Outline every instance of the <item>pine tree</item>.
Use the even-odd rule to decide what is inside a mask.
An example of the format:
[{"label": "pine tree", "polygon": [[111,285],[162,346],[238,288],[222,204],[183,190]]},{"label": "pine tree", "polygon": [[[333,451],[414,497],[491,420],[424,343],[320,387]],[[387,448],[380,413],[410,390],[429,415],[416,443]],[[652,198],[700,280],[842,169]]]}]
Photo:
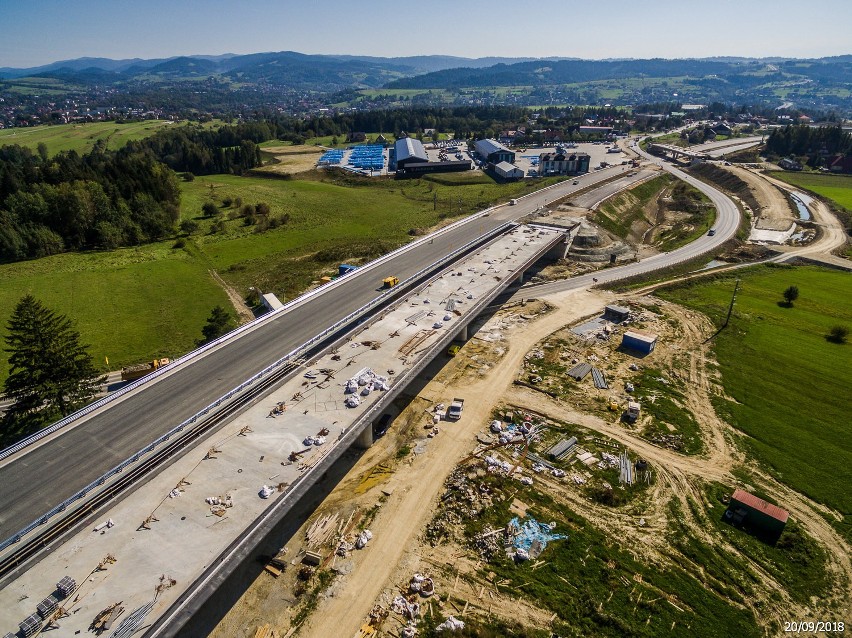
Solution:
[{"label": "pine tree", "polygon": [[7,325],[6,350],[9,355],[10,373],[4,384],[5,395],[14,402],[7,415],[12,422],[35,416],[42,424],[59,415],[66,416],[90,400],[105,380],[95,368],[86,346],[80,343],[80,336],[69,319],[48,309],[31,295],[26,295],[18,303]]},{"label": "pine tree", "polygon": [[200,343],[202,344],[210,342],[227,333],[233,328],[233,317],[222,307],[217,305],[212,311],[205,324],[202,329],[203,339]]}]

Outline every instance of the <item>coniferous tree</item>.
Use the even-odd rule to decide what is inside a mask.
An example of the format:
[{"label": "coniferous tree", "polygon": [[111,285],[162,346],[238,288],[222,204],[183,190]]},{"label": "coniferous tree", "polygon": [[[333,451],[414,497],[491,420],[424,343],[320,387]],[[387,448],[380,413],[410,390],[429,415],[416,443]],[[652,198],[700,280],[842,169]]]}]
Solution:
[{"label": "coniferous tree", "polygon": [[234,322],[232,316],[222,307],[217,305],[213,309],[205,324],[202,329],[203,339],[200,343],[202,344],[210,342],[225,334],[231,330]]},{"label": "coniferous tree", "polygon": [[66,416],[90,400],[105,380],[94,367],[92,358],[69,319],[48,309],[31,295],[27,295],[18,302],[7,326],[6,351],[9,355],[10,373],[4,384],[5,395],[14,402],[6,417],[13,423],[31,419],[42,424],[59,416]]}]

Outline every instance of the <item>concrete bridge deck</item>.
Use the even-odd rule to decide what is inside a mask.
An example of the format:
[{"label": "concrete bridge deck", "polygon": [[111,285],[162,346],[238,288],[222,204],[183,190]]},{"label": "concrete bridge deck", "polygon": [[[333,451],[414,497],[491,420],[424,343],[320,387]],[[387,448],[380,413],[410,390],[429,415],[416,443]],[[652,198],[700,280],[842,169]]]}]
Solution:
[{"label": "concrete bridge deck", "polygon": [[[307,363],[268,395],[254,403],[225,426],[201,440],[190,451],[100,514],[97,522],[113,519],[115,526],[96,530],[90,525],[70,537],[34,566],[0,591],[0,631],[14,631],[21,620],[35,611],[36,603],[51,594],[58,579],[68,574],[80,584],[79,601],[65,600],[69,616],[58,621],[59,628],[51,632],[59,638],[86,630],[95,614],[119,600],[128,612],[154,601],[155,588],[174,579],[174,585],[162,590],[144,624],[156,623],[147,635],[173,636],[227,572],[252,552],[251,548],[353,442],[367,443],[376,417],[410,380],[501,292],[522,275],[523,271],[549,251],[567,249],[565,233],[521,225],[465,258],[359,328],[326,354]],[[362,385],[355,394],[362,402],[352,409],[344,406],[346,381],[364,368],[386,378],[389,388],[362,395]],[[216,497],[234,504],[217,515],[205,498]],[[305,437],[327,430],[323,445],[304,445]],[[105,571],[91,572],[107,554],[117,558]],[[280,401],[288,407],[279,417],[269,413]],[[266,500],[257,494],[265,484],[275,489]],[[307,450],[296,463],[288,460],[291,451]]]}]

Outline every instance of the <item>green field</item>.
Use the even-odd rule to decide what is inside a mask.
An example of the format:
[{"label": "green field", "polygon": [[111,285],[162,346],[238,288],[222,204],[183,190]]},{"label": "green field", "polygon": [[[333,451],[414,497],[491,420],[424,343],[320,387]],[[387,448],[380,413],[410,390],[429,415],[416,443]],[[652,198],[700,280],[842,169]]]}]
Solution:
[{"label": "green field", "polygon": [[145,138],[167,125],[177,125],[173,122],[162,120],[148,120],[120,124],[113,122],[95,122],[16,128],[0,130],[0,145],[16,144],[36,150],[40,142],[47,146],[48,154],[53,155],[59,152],[73,150],[82,154],[92,149],[98,139],[106,139],[108,148],[114,150],[123,146],[126,142]]},{"label": "green field", "polygon": [[[852,478],[852,440],[848,427],[849,389],[852,385],[852,344],[837,345],[824,338],[833,325],[852,326],[852,280],[848,273],[811,267],[758,267],[741,273],[742,282],[730,326],[715,337],[715,348],[725,391],[733,400],[718,399],[715,405],[721,416],[746,434],[744,441],[758,459],[764,462],[779,479],[814,499],[842,512],[847,518],[852,511],[852,492],[848,489]],[[734,287],[734,275],[662,290],[660,296],[707,313],[720,326]],[[801,295],[792,308],[779,306],[783,292],[789,285],[797,285]]]},{"label": "green field", "polygon": [[[549,184],[552,180],[498,184],[482,173],[453,176],[443,175],[414,180],[372,179],[316,172],[303,179],[288,180],[220,175],[201,177],[182,185],[182,217],[196,219],[202,229],[192,238],[211,265],[240,290],[246,292],[251,285],[290,299],[323,273],[333,274],[341,261],[359,263],[376,257],[410,240],[412,236],[445,219],[477,211],[496,201],[503,201]],[[234,207],[222,207],[225,200],[238,198],[247,203],[265,202],[271,207],[271,216],[289,215],[289,222],[277,229],[259,233],[241,219],[232,219]],[[199,217],[202,204],[211,198],[220,208],[226,230],[213,236],[207,232],[211,221]]]},{"label": "green field", "polygon": [[[161,356],[174,357],[190,350],[201,336],[201,329],[214,304],[230,307],[227,296],[209,275],[205,264],[184,251],[170,248],[170,244],[160,244],[105,252],[69,253],[37,260],[0,265],[0,325],[2,334],[15,305],[22,296],[31,293],[51,309],[66,314],[74,320],[84,342],[89,344],[97,366],[107,369],[105,357],[109,358],[111,369]],[[0,350],[0,383],[8,375],[7,353]]]},{"label": "green field", "polygon": [[[218,304],[229,307],[228,299],[207,272],[212,268],[245,295],[251,286],[276,293],[281,299],[293,298],[323,274],[335,275],[339,262],[361,263],[389,251],[442,220],[474,212],[495,201],[507,199],[554,182],[498,184],[485,175],[436,176],[442,183],[425,179],[401,181],[337,176],[316,172],[303,179],[278,179],[216,175],[182,183],[182,219],[194,219],[200,224],[181,250],[173,248],[175,239],[137,248],[64,254],[37,260],[0,265],[0,337],[18,299],[30,292],[50,308],[72,317],[99,365],[108,355],[111,369],[161,356],[176,356],[193,348],[211,308]],[[226,208],[223,201],[240,197],[244,204],[268,203],[271,217],[290,216],[287,224],[262,232],[238,217],[233,204]],[[221,210],[217,218],[201,218],[201,204],[213,200]],[[8,374],[6,353],[0,351],[0,383]],[[211,235],[210,225],[220,219],[225,229]]]},{"label": "green field", "polygon": [[800,172],[770,172],[770,176],[784,181],[792,185],[806,189],[833,201],[842,208],[852,211],[852,176],[823,174]]}]

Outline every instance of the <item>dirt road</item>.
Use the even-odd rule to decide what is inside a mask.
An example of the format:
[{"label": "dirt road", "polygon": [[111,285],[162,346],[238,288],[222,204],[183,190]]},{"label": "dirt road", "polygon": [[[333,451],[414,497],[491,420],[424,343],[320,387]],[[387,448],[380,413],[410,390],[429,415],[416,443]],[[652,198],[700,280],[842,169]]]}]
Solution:
[{"label": "dirt road", "polygon": [[[636,525],[637,514],[591,503],[580,494],[554,486],[569,503],[582,509],[592,523],[609,533],[629,541],[634,552],[657,560],[670,553],[665,533],[668,525],[666,504],[672,497],[680,501],[690,533],[704,542],[735,554],[739,551],[707,530],[707,525],[689,513],[688,501],[707,504],[703,488],[706,481],[737,483],[730,471],[744,457],[731,443],[732,428],[716,416],[710,401],[713,381],[707,374],[708,347],[701,344],[712,327],[703,316],[666,303],[666,311],[683,327],[676,352],[689,352],[687,405],[701,425],[708,452],[702,457],[688,457],[652,444],[620,425],[579,411],[542,393],[512,384],[526,352],[550,333],[606,303],[604,298],[583,292],[555,300],[556,310],[509,336],[510,349],[481,379],[471,382],[448,370],[420,392],[423,397],[437,402],[461,391],[467,398],[464,417],[458,425],[447,426],[422,455],[412,458],[411,465],[396,473],[384,488],[393,492],[372,527],[376,539],[351,574],[342,579],[332,597],[324,599],[299,635],[320,638],[331,635],[354,636],[383,590],[392,589],[404,568],[435,559],[440,552],[419,546],[417,537],[433,514],[434,500],[454,466],[470,450],[472,437],[486,423],[494,407],[501,402],[519,406],[561,421],[575,423],[609,436],[652,463],[658,473],[653,497],[643,515],[644,525]],[[823,516],[831,513],[766,475],[760,475],[760,487],[779,498],[808,532],[829,551],[829,569],[842,583],[852,576],[849,549]],[[750,566],[762,580],[760,591],[748,605],[759,619],[781,622],[796,613],[805,614],[811,611],[793,603],[780,582],[758,566]],[[839,587],[833,595],[843,614],[849,617],[850,599],[848,587]],[[445,564],[459,560],[455,554],[437,558]],[[525,607],[524,616],[533,619],[539,610]],[[546,476],[540,475],[542,481],[553,482]]]},{"label": "dirt road", "polygon": [[733,173],[747,184],[761,207],[759,211],[753,211],[756,218],[756,228],[761,229],[783,231],[789,229],[796,219],[792,211],[790,203],[781,191],[772,183],[750,170],[739,166],[725,166],[725,169]]},{"label": "dirt road", "polygon": [[[819,199],[814,198],[809,208],[815,222],[822,231],[818,239],[807,246],[797,247],[784,247],[790,252],[803,256],[818,254],[830,254],[847,243],[849,238],[842,223],[830,210],[828,206]],[[784,182],[761,173],[760,179],[782,189],[786,192],[795,192],[799,190]]]},{"label": "dirt road", "polygon": [[481,379],[470,382],[466,379],[458,388],[450,390],[447,381],[458,372],[447,368],[420,392],[420,396],[439,402],[460,392],[466,399],[463,418],[456,424],[445,424],[440,435],[430,442],[425,452],[412,458],[410,466],[396,473],[383,489],[392,492],[371,527],[374,537],[368,552],[361,555],[353,572],[341,580],[333,597],[324,599],[303,630],[298,633],[300,637],[325,638],[332,636],[348,637],[356,634],[382,590],[387,584],[404,553],[416,545],[416,539],[432,514],[431,505],[443,488],[444,481],[458,462],[470,451],[472,438],[486,423],[494,407],[504,399],[503,390],[511,385],[527,351],[544,336],[564,325],[600,309],[609,299],[604,293],[575,292],[550,301],[556,306],[555,310],[529,323],[526,327],[511,334],[509,350]]}]

